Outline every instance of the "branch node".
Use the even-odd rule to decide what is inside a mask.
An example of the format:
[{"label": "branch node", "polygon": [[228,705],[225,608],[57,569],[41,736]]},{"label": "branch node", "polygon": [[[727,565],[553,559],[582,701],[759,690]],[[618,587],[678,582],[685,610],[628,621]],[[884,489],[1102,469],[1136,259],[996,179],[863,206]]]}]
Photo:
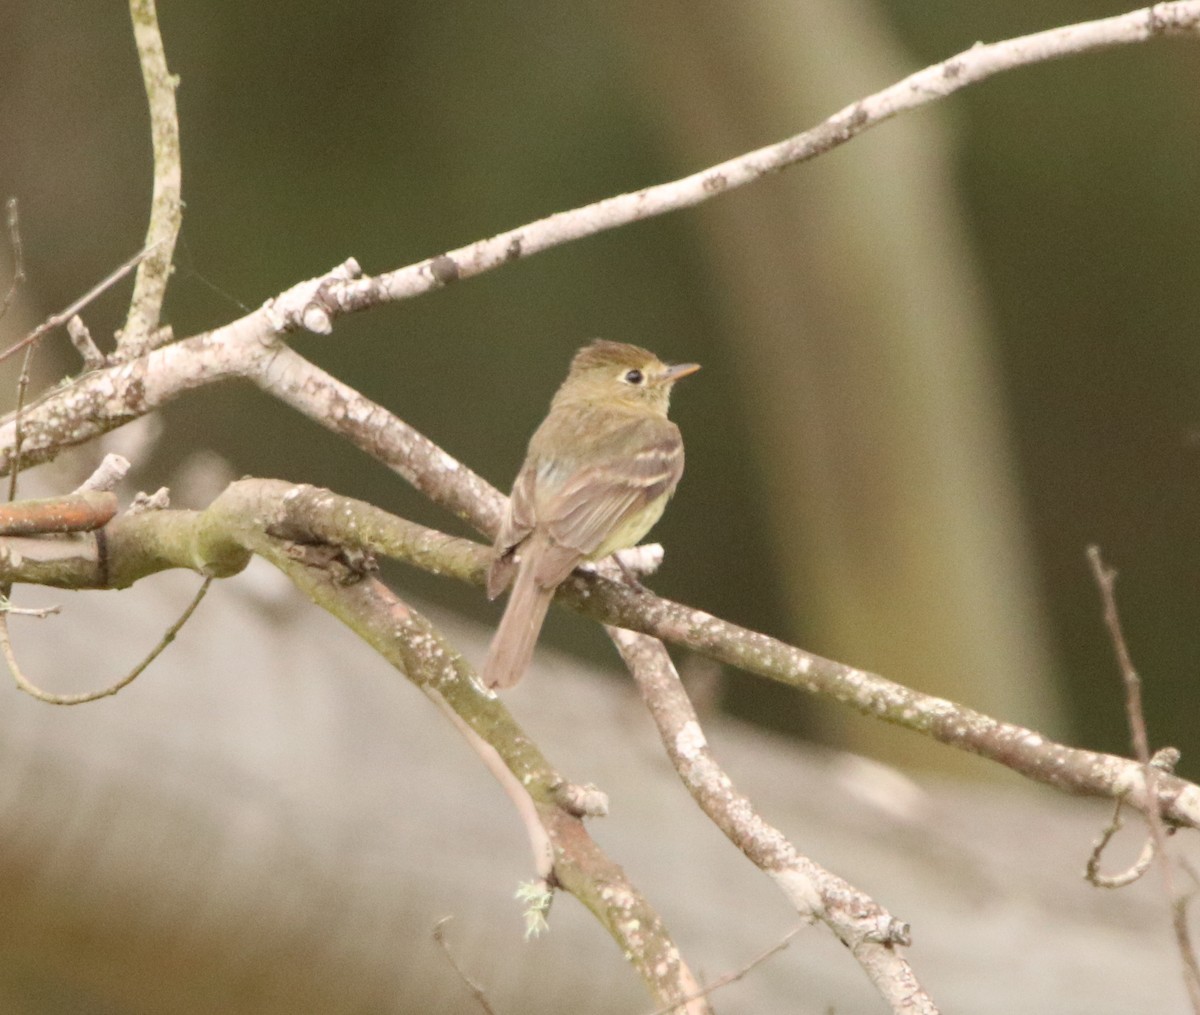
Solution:
[{"label": "branch node", "polygon": [[86,325],[77,313],[69,319],[66,326],[71,342],[83,359],[85,370],[92,370],[102,368],[105,363],[104,355],[95,344]]},{"label": "branch node", "polygon": [[74,492],[78,494],[90,491],[110,492],[125,478],[131,467],[130,461],[121,454],[108,453],[97,468]]},{"label": "branch node", "polygon": [[334,319],[347,309],[342,302],[341,284],[361,277],[363,271],[355,258],[351,257],[318,278],[306,280],[264,303],[263,309],[272,328],[278,334],[298,330],[305,330],[318,334],[332,333]]},{"label": "branch node", "polygon": [[168,487],[161,487],[152,494],[141,492],[137,493],[128,509],[128,513],[135,514],[149,511],[164,510],[170,508],[170,496]]},{"label": "branch node", "polygon": [[592,784],[579,785],[575,783],[565,782],[555,788],[555,802],[574,817],[606,817],[609,812],[609,800],[607,794]]},{"label": "branch node", "polygon": [[1181,752],[1177,747],[1165,746],[1155,751],[1148,764],[1167,774],[1174,774],[1177,765],[1181,758]]},{"label": "branch node", "polygon": [[23,608],[14,606],[7,596],[0,595],[0,613],[11,615],[32,617],[36,619],[45,619],[50,616],[59,614],[62,606],[56,605],[40,608]]},{"label": "branch node", "polygon": [[912,945],[911,926],[908,922],[897,919],[886,914],[881,914],[876,929],[868,935],[867,939],[876,943],[888,946],[898,946],[907,947]]}]

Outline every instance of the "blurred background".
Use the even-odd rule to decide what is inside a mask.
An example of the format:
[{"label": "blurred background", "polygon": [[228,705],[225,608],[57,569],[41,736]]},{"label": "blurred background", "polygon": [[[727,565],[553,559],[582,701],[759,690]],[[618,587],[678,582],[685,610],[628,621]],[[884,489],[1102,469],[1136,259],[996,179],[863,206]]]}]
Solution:
[{"label": "blurred background", "polygon": [[[1084,551],[1095,542],[1120,573],[1118,596],[1132,653],[1142,675],[1152,743],[1183,749],[1182,774],[1197,777],[1200,569],[1195,508],[1200,491],[1199,262],[1194,246],[1200,207],[1200,44],[1169,39],[1012,72],[872,130],[836,152],[699,207],[563,247],[433,294],[339,322],[333,337],[294,336],[299,351],[394,411],[504,490],[575,349],[596,335],[631,341],[706,368],[678,390],[673,413],[687,438],[688,472],[656,535],[668,552],[654,589],[817,652],[1092,748],[1128,753],[1123,694]],[[984,6],[916,0],[714,0],[710,3],[360,2],[353,5],[163,3],[160,15],[170,67],[178,75],[186,211],[165,318],[181,337],[226,323],[283,289],[353,256],[374,274],[554,212],[679,176],[799,131],[922,66],[985,42],[1129,9],[1098,0]],[[142,245],[151,183],[147,112],[124,4],[65,1],[0,9],[0,197],[18,197],[28,282],[0,329],[5,342],[62,308]],[[325,485],[455,533],[460,525],[403,487],[391,473],[247,387],[200,390],[168,408],[155,443],[140,445],[135,483],[200,507],[215,488],[195,474],[272,476]],[[728,672],[715,691],[723,714],[922,772],[996,778],[996,768],[757,680]],[[91,725],[140,699],[140,683],[90,718],[53,719],[5,701],[7,746],[53,743],[78,744],[128,731]],[[500,609],[470,590],[395,567],[387,576],[401,590],[476,621],[492,624]],[[592,623],[555,615],[543,641],[603,665],[622,694],[612,649]],[[256,708],[282,707],[296,722],[291,751],[308,752],[302,717],[324,716],[327,672],[300,706],[268,679]],[[154,724],[164,758],[217,755],[204,730]],[[99,301],[84,317],[101,343],[123,320],[128,284]],[[64,335],[47,342],[37,364],[43,384],[80,368]],[[323,745],[336,752],[376,717],[351,708]],[[242,744],[246,772],[264,764],[211,691],[212,722],[234,723],[226,748]],[[521,719],[544,698],[558,708],[551,678],[514,705]],[[26,637],[51,665],[62,645],[48,627]],[[116,619],[80,651],[105,637],[136,657]],[[266,607],[249,615],[266,631],[286,614]],[[0,280],[10,276],[11,251],[0,243]],[[271,645],[299,636],[284,624]]]},{"label": "blurred background", "polygon": [[[1175,39],[1013,72],[874,130],[835,153],[693,210],[573,244],[414,301],[340,322],[333,338],[296,337],[302,352],[403,417],[505,490],[573,350],[595,335],[629,340],[707,368],[677,394],[675,414],[688,439],[688,475],[657,534],[669,549],[656,589],[815,651],[1098,749],[1126,751],[1128,738],[1117,674],[1083,551],[1095,541],[1121,573],[1118,594],[1134,657],[1144,676],[1153,743],[1181,746],[1185,773],[1200,747],[1193,719],[1200,651],[1195,496],[1200,485],[1200,417],[1195,399],[1200,261],[1192,250],[1200,195],[1200,48]],[[179,74],[186,213],[166,318],[181,336],[224,323],[289,285],[355,255],[368,272],[384,271],[552,212],[677,176],[798,131],[912,70],[971,45],[1126,9],[1100,0],[980,6],[895,0],[766,0],[704,4],[384,3],[165,5],[161,16],[171,68]],[[12,334],[64,305],[141,245],[149,191],[148,115],[122,4],[9,5],[0,17],[0,186],[19,199],[29,283],[4,328]],[[139,461],[141,486],[170,482],[192,453],[213,450],[242,472],[321,483],[438,526],[456,527],[380,468],[251,390],[207,390],[172,405],[155,452]],[[976,765],[855,716],[730,673],[721,694],[724,708],[782,729],[920,766]],[[477,593],[404,572],[394,580],[478,619],[497,616]],[[555,617],[547,641],[599,659],[613,656],[592,624]],[[109,335],[122,319],[125,285],[86,315],[94,336]],[[41,356],[44,379],[78,368],[62,335]]]}]

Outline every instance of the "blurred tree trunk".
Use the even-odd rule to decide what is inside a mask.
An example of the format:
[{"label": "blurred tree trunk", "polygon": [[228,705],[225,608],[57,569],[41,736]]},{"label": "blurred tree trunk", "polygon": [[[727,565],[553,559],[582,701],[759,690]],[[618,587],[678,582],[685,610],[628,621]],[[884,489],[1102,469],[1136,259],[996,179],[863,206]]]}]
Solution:
[{"label": "blurred tree trunk", "polygon": [[[697,209],[715,289],[723,305],[727,358],[750,422],[752,456],[761,476],[771,545],[794,636],[807,648],[1036,728],[1061,732],[1062,724],[1004,422],[1003,392],[989,354],[987,317],[966,239],[954,180],[952,106],[887,123],[826,158]],[[794,133],[916,69],[894,45],[873,5],[842,0],[727,0],[699,7],[677,2],[617,6],[635,68],[676,151],[683,172]],[[909,736],[860,722],[839,709],[819,707],[824,736],[895,762],[958,769],[971,761]]]}]

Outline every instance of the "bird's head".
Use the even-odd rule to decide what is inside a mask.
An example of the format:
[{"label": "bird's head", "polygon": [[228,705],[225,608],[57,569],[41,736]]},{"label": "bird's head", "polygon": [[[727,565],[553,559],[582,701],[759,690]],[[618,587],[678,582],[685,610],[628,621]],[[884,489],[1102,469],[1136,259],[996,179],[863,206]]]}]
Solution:
[{"label": "bird's head", "polygon": [[583,402],[667,413],[673,383],[701,368],[698,364],[688,363],[669,366],[648,350],[633,345],[603,340],[597,340],[577,351],[567,377],[555,397],[555,402]]}]

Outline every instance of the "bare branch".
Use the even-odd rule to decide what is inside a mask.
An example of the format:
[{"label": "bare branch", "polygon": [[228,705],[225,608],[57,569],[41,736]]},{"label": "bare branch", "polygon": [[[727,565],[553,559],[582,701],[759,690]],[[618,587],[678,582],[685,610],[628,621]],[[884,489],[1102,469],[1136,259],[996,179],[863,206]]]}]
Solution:
[{"label": "bare branch", "polygon": [[[688,1001],[709,996],[720,989],[743,978],[775,955],[786,949],[793,939],[805,928],[800,926],[787,933],[783,938],[739,969],[722,975],[702,989],[696,998],[689,998]],[[671,1015],[678,1010],[678,1005],[657,1009],[652,1015]]]},{"label": "bare branch", "polygon": [[213,578],[206,577],[196,594],[180,616],[143,660],[117,681],[99,690],[74,694],[58,694],[46,691],[33,683],[23,672],[19,665],[12,645],[5,614],[13,610],[0,611],[0,650],[18,687],[43,703],[65,706],[83,704],[116,694],[140,676],[174,640],[179,632],[191,617],[210,587]]},{"label": "bare branch", "polygon": [[[690,206],[837,147],[876,124],[1006,70],[1112,46],[1132,44],[1167,35],[1195,35],[1200,29],[1200,0],[1176,0],[1115,17],[1080,23],[989,45],[976,46],[854,103],[809,131],[680,179],[554,215],[376,277],[364,277],[353,259],[328,274],[295,285],[254,312],[219,329],[191,338],[177,357],[152,358],[154,354],[130,362],[133,372],[98,371],[43,399],[47,412],[31,412],[27,435],[28,463],[44,462],[62,448],[72,446],[158,408],[189,389],[234,377],[247,377],[299,408],[306,401],[302,379],[293,373],[299,357],[292,361],[288,383],[271,381],[269,367],[283,346],[274,339],[300,327],[321,334],[330,332],[337,316],[414,296],[552,247],[660,214]],[[89,294],[28,336],[18,348],[71,317],[93,294]],[[12,422],[0,428],[0,448],[12,448]],[[12,468],[12,454],[0,452],[0,474]],[[472,509],[461,498],[452,511],[469,518]],[[348,415],[345,426],[362,428],[363,420]],[[474,519],[487,532],[495,520]],[[159,239],[139,257],[158,251]]]},{"label": "bare branch", "polygon": [[47,607],[27,608],[16,607],[6,598],[0,597],[0,611],[10,616],[22,616],[37,619],[44,619],[61,613],[61,606],[55,605]]},{"label": "bare branch", "polygon": [[[846,703],[863,712],[995,760],[1029,777],[1072,793],[1126,799],[1142,810],[1150,804],[1142,766],[1121,757],[1066,747],[1025,728],[991,718],[941,698],[925,695],[869,673],[839,664],[696,610],[597,576],[579,574],[562,586],[558,598],[566,605],[603,622],[675,642],[714,659]],[[481,585],[490,557],[489,548],[397,518],[376,507],[315,488],[256,479],[233,485],[209,510],[220,510],[223,497],[246,497],[244,486],[279,502],[274,524],[282,535],[292,526],[333,543],[354,545],[400,559],[434,573]],[[170,567],[219,566],[231,574],[245,562],[240,556],[220,557],[230,550],[194,512],[164,512],[152,528],[144,528],[136,517],[121,515],[108,526],[110,587],[124,587],[152,572]],[[93,587],[96,565],[86,559],[66,561],[59,570],[23,553],[19,562],[0,560],[0,576],[69,587]],[[1157,795],[1164,818],[1174,824],[1200,828],[1200,788],[1171,774],[1159,773]],[[202,544],[196,542],[199,530],[206,534]]]},{"label": "bare branch", "polygon": [[86,325],[77,313],[67,321],[67,331],[72,344],[79,353],[83,361],[85,370],[97,370],[105,364],[105,357],[96,345]]},{"label": "bare branch", "polygon": [[922,988],[897,946],[910,944],[908,926],[894,918],[873,899],[798,852],[789,840],[759,815],[750,800],[738,792],[713,755],[664,645],[656,639],[611,627],[607,629],[634,678],[656,724],[665,749],[683,783],[704,812],[749,859],[774,881],[804,920],[822,920],[854,955],[894,1013],[936,1015],[937,1008]]},{"label": "bare branch", "polygon": [[[1091,545],[1087,553],[1102,600],[1105,619],[1126,691],[1126,709],[1136,755],[1143,769],[1147,794],[1152,799],[1156,798],[1161,766],[1151,756],[1141,697],[1141,681],[1136,671],[1125,639],[1116,604],[1115,591],[1116,571],[1104,564],[1098,546]],[[1152,808],[1145,811],[1154,853],[1158,855],[1164,895],[1169,906],[1177,944],[1183,967],[1184,980],[1193,1010],[1200,1015],[1200,964],[1191,946],[1185,919],[1180,916],[1186,911],[1178,904],[1170,858],[1166,846],[1167,833],[1158,809]]]},{"label": "bare branch", "polygon": [[811,129],[682,178],[553,215],[383,275],[346,284],[329,293],[331,303],[344,312],[408,298],[474,276],[519,259],[608,230],[695,205],[825,153],[901,113],[917,109],[1005,71],[1106,48],[1134,44],[1169,35],[1196,35],[1200,30],[1200,0],[1183,0],[1161,3],[1113,17],[1075,24],[991,44],[980,44],[911,75],[881,91],[851,104]]},{"label": "bare branch", "polygon": [[8,502],[0,505],[0,536],[29,535],[94,531],[104,526],[116,515],[118,507],[117,499],[113,492],[90,490],[45,499]]},{"label": "bare branch", "polygon": [[554,853],[552,844],[529,793],[507,765],[497,750],[481,736],[435,691],[427,690],[427,695],[454,726],[478,755],[487,769],[496,780],[509,798],[525,829],[530,844],[534,870],[539,879],[549,883],[553,873]]},{"label": "bare branch", "polygon": [[26,281],[24,266],[23,247],[20,233],[18,201],[16,197],[9,197],[6,202],[6,221],[10,246],[13,258],[13,274],[9,288],[0,302],[0,319],[5,316],[22,284]]},{"label": "bare branch", "polygon": [[[970,50],[843,109],[812,130],[678,180],[553,216],[375,278],[361,278],[356,265],[301,284],[239,321],[181,344],[139,355],[154,345],[177,223],[156,262],[162,266],[160,282],[147,282],[151,301],[143,307],[136,293],[120,352],[130,362],[88,375],[65,390],[47,396],[0,431],[4,467],[16,472],[23,439],[31,462],[152,411],[187,390],[222,379],[244,377],[349,435],[454,512],[490,532],[502,499],[491,487],[415,431],[306,363],[279,340],[292,328],[327,333],[338,315],[413,296],[575,239],[692,205],[832,149],[879,122],[1013,67],[1168,34],[1195,34],[1200,24],[1200,0],[1187,0]],[[554,877],[593,908],[662,1000],[679,1005],[697,986],[653,913],[555,796],[563,784],[498,704],[471,688],[469,668],[421,617],[372,579],[336,586],[316,563],[283,553],[279,541],[261,532],[261,518],[288,516],[288,510],[248,484],[238,484],[204,515],[167,511],[115,520],[108,528],[110,541],[155,529],[159,538],[144,549],[127,538],[98,574],[113,585],[154,567],[191,566],[211,556],[224,568],[239,567],[250,549],[267,557],[419,684],[437,693],[501,754],[507,766],[527,784],[555,853]],[[1171,776],[1153,782],[1141,766],[1048,743],[1036,734],[806,653],[693,610],[598,578],[578,576],[562,598],[606,620],[692,645],[715,658],[800,686],[994,759],[1061,788],[1121,797],[1184,825],[1200,823],[1200,789]],[[418,537],[420,560],[442,572],[486,550],[433,533]],[[265,497],[260,513],[246,515],[240,498]],[[130,0],[136,25],[139,11],[153,13],[153,0]],[[53,319],[25,341],[30,345],[56,323]],[[345,520],[329,526],[349,541]],[[604,898],[595,891],[598,883],[617,886]],[[163,60],[164,91],[174,94]],[[147,52],[139,38],[150,93]],[[10,557],[4,573],[21,571]],[[156,136],[156,209],[159,174]]]},{"label": "bare branch", "polygon": [[270,356],[258,356],[246,375],[261,388],[348,441],[392,469],[430,499],[491,538],[498,526],[505,499],[495,488],[424,435],[348,385],[313,365],[287,346],[280,347]]},{"label": "bare branch", "polygon": [[120,454],[110,453],[105,455],[99,466],[74,492],[79,493],[90,491],[111,491],[125,478],[131,467],[131,462]]},{"label": "bare branch", "polygon": [[1113,819],[1103,831],[1095,844],[1087,862],[1084,875],[1085,879],[1096,887],[1112,889],[1126,887],[1142,877],[1149,868],[1156,854],[1155,842],[1152,837],[1147,839],[1137,860],[1126,870],[1114,875],[1105,875],[1100,868],[1103,853],[1112,839],[1123,827],[1120,817],[1123,802],[1118,799],[1114,809]]},{"label": "bare branch", "polygon": [[442,950],[453,969],[487,1015],[496,1015],[482,987],[466,974],[455,958],[446,940],[444,927],[453,917],[445,917],[438,921],[433,930],[433,937]]},{"label": "bare branch", "polygon": [[473,730],[496,750],[532,799],[553,848],[553,884],[574,894],[599,919],[659,1004],[685,1004],[685,1011],[697,1015],[709,1012],[704,1001],[683,1002],[698,986],[659,916],[624,873],[589,836],[580,818],[560,805],[559,791],[565,782],[495,696],[480,692],[473,668],[425,617],[372,577],[348,585],[331,572],[294,552],[288,543],[266,534],[266,529],[288,509],[269,487],[249,482],[235,484],[218,501],[218,513],[228,533],[283,571],[317,604],[337,617],[422,690],[439,695]]},{"label": "bare branch", "polygon": [[[105,528],[107,550],[99,563],[84,554],[62,561],[61,584],[69,571],[118,588],[166,567],[190,567],[217,578],[241,569],[251,553],[259,554],[285,573],[301,591],[348,626],[425,693],[450,709],[497,753],[532,802],[553,851],[549,885],[570,891],[594,913],[644,980],[656,1002],[682,1004],[694,1015],[709,1011],[704,1001],[682,1002],[698,985],[655,911],[624,874],[589,837],[579,815],[598,811],[596,793],[579,791],[553,768],[496,697],[480,690],[474,670],[430,622],[381,583],[345,563],[338,547],[356,545],[354,509],[343,517],[343,538],[330,543],[314,528],[304,529],[308,517],[325,518],[320,505],[349,507],[352,503],[321,493],[315,499],[304,495],[307,489],[280,482],[245,480],[233,484],[204,512],[164,510],[122,514]],[[25,565],[0,556],[0,575],[6,576]]]},{"label": "bare branch", "polygon": [[178,79],[169,72],[157,19],[155,0],[130,0],[130,12],[150,113],[154,174],[150,219],[146,236],[146,247],[153,252],[139,265],[129,312],[114,358],[117,362],[135,359],[170,339],[169,329],[159,329],[160,315],[171,270],[174,248],[182,221],[180,144],[175,95]]},{"label": "bare branch", "polygon": [[[579,573],[560,586],[557,600],[601,622],[676,643],[717,661],[847,704],[857,710],[998,762],[1030,778],[1070,793],[1125,800],[1142,811],[1152,806],[1143,765],[1129,759],[1064,746],[1020,725],[1003,722],[942,698],[923,694],[871,673],[828,660],[703,612],[599,576]],[[106,527],[108,555],[100,569],[94,548],[81,544],[72,555],[55,554],[52,547],[24,541],[15,557],[0,544],[0,579],[74,588],[122,588],[164,568],[201,567],[217,577],[235,573],[246,564],[246,550],[218,522],[229,503],[253,496],[276,534],[365,549],[408,562],[431,573],[483,586],[491,548],[400,519],[374,506],[313,487],[268,480],[246,480],[232,485],[205,512],[159,511],[150,516],[121,514]],[[1161,771],[1157,775],[1157,806],[1167,823],[1200,829],[1200,786]],[[453,483],[454,472],[446,471],[441,479]]]},{"label": "bare branch", "polygon": [[148,247],[138,252],[61,311],[50,316],[20,340],[8,348],[0,352],[0,362],[35,343],[48,332],[67,322],[93,301],[126,276],[146,257],[151,253],[154,248]]}]

